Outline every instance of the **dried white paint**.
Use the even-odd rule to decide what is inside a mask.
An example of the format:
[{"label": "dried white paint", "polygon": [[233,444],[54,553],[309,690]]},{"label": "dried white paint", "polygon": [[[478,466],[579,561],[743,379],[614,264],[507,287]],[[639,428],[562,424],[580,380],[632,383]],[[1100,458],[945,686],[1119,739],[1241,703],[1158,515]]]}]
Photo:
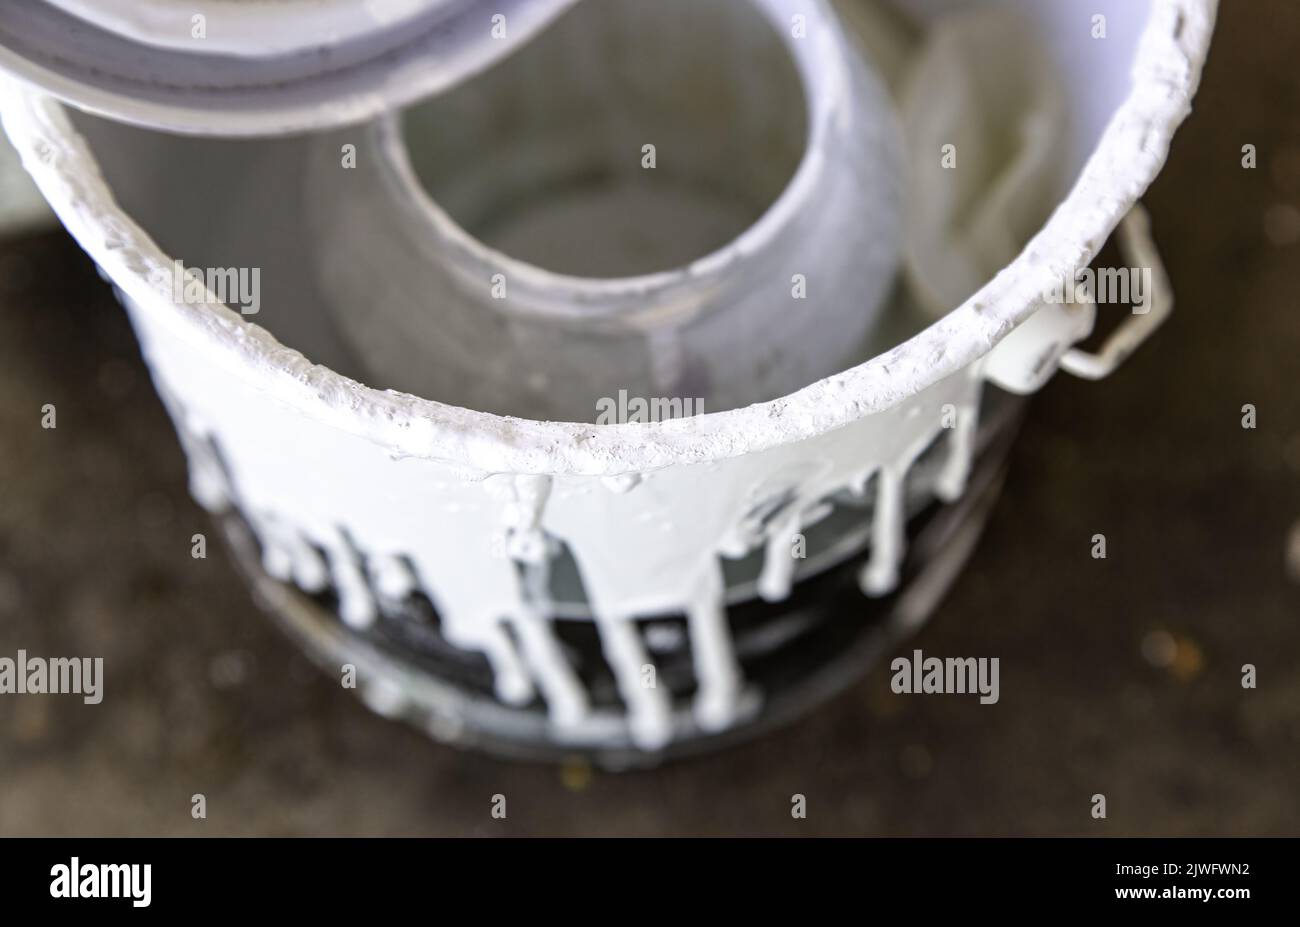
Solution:
[{"label": "dried white paint", "polygon": [[[437,605],[450,642],[484,654],[494,669],[499,698],[518,705],[541,691],[559,737],[574,736],[590,718],[588,702],[549,626],[544,573],[557,543],[566,544],[577,562],[606,654],[628,709],[627,727],[636,744],[652,750],[672,739],[680,722],[715,730],[733,724],[755,706],[730,649],[718,559],[760,547],[767,551],[762,594],[778,599],[790,589],[788,535],[821,516],[828,494],[876,487],[871,559],[861,579],[871,594],[890,589],[904,554],[902,489],[913,461],[935,438],[948,434],[947,460],[933,489],[946,498],[958,496],[968,469],[979,393],[986,375],[1008,388],[1032,389],[1046,377],[1036,359],[1079,336],[1076,319],[1048,315],[1029,341],[998,342],[1040,308],[1039,294],[1066,269],[1086,263],[1159,169],[1199,77],[1216,6],[1208,0],[1154,0],[1133,66],[1133,82],[1065,203],[1009,267],[936,324],[872,360],[774,401],[726,412],[649,425],[593,426],[525,421],[368,389],[309,362],[224,306],[173,304],[170,291],[151,282],[172,261],[116,204],[58,103],[11,87],[2,98],[5,125],[43,191],[69,228],[122,290],[150,366],[190,457],[196,499],[216,511],[232,503],[249,516],[266,550],[267,568],[312,588],[328,573],[340,596],[343,618],[358,627],[375,618],[382,596],[419,588]],[[685,612],[700,685],[692,723],[675,718],[665,688],[642,686],[642,666],[653,663],[638,634],[637,619],[667,612]],[[944,409],[952,406],[962,427],[943,429]],[[777,506],[782,514],[763,523],[752,514]]]}]

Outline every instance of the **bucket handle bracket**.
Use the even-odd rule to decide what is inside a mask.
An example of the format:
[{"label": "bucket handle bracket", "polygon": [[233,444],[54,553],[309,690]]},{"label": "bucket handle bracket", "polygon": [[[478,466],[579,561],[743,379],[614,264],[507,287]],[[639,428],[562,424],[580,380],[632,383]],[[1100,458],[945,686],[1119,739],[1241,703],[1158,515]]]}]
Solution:
[{"label": "bucket handle bracket", "polygon": [[1107,338],[1096,353],[1072,347],[1060,358],[1060,367],[1073,375],[1090,380],[1099,380],[1110,375],[1169,317],[1173,307],[1173,296],[1168,276],[1152,236],[1150,216],[1141,204],[1134,206],[1118,226],[1118,245],[1129,270],[1150,271],[1150,292],[1142,312],[1135,306],[1131,312]]}]

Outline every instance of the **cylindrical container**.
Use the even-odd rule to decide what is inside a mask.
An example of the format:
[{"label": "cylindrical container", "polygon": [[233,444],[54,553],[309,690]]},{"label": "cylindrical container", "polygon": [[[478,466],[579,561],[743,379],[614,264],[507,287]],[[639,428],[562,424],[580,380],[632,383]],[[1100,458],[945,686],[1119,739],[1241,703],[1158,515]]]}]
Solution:
[{"label": "cylindrical container", "polygon": [[[872,358],[772,401],[670,421],[601,425],[511,417],[368,387],[339,373],[359,361],[327,317],[279,312],[322,296],[316,245],[302,188],[285,183],[315,156],[311,139],[234,143],[153,135],[70,112],[40,92],[10,87],[3,97],[4,125],[47,199],[122,293],[149,364],[190,458],[194,494],[227,523],[259,592],[328,667],[354,663],[363,694],[376,710],[415,721],[440,738],[534,756],[586,751],[613,765],[655,760],[666,750],[704,746],[784,718],[848,681],[866,658],[928,615],[970,548],[996,486],[1008,393],[1032,392],[1060,366],[1089,377],[1106,373],[1169,312],[1169,293],[1136,199],[1157,173],[1198,82],[1213,22],[1213,0],[1020,0],[999,5],[1019,10],[1063,73],[1076,125],[1065,157],[1073,188],[1015,259],[941,319]],[[1095,356],[1072,346],[1091,330],[1094,308],[1057,305],[1045,296],[1088,264],[1117,225],[1128,261],[1152,270],[1157,298],[1146,313],[1128,316]],[[175,283],[175,258],[193,250],[207,266],[265,267],[258,315],[237,313],[201,286],[199,296]],[[216,202],[235,195],[280,207],[234,236]],[[965,4],[899,0],[898,9],[923,23]],[[1109,21],[1105,42],[1078,25],[1084,7]],[[912,171],[942,170],[941,152],[909,152]],[[283,345],[270,332],[291,333],[308,356]],[[242,178],[238,192],[215,177]],[[152,169],[180,162],[183,173]],[[258,254],[267,239],[281,250]]]},{"label": "cylindrical container", "polygon": [[[364,381],[481,410],[547,420],[592,421],[630,400],[676,404],[696,415],[776,398],[865,359],[900,257],[902,157],[897,120],[880,79],[869,70],[823,0],[745,0],[737,2],[606,0],[578,7],[532,43],[479,78],[359,133],[345,128],[312,148],[307,184],[330,195],[312,197],[309,221],[318,232],[320,283],[343,337],[354,347]],[[340,151],[355,142],[355,169],[340,169]]]}]

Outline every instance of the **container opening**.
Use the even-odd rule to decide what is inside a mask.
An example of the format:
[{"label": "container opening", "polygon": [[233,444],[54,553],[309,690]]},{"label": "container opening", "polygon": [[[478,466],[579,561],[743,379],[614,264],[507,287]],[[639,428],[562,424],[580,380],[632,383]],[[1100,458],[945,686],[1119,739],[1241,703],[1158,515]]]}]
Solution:
[{"label": "container opening", "polygon": [[690,0],[605,0],[578,6],[537,39],[489,71],[455,89],[405,111],[403,131],[411,165],[423,188],[470,236],[511,257],[562,274],[602,278],[638,275],[677,268],[724,246],[760,218],[790,181],[804,153],[808,120],[802,84],[788,49],[755,4],[739,0],[703,4]]}]

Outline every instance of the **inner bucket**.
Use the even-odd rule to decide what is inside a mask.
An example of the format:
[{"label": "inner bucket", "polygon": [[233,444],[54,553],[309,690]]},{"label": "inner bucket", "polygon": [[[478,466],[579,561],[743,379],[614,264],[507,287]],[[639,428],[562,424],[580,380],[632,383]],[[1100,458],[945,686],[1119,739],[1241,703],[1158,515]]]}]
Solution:
[{"label": "inner bucket", "polygon": [[322,364],[368,383],[467,408],[534,419],[601,423],[610,404],[712,412],[774,398],[853,365],[885,345],[880,324],[900,266],[902,154],[897,119],[882,80],[840,28],[828,4],[778,0],[645,3],[611,0],[576,6],[524,50],[445,96],[371,125],[309,136],[250,142],[197,140],[82,119],[118,195],[188,267],[259,267],[263,294],[255,321]]},{"label": "inner bucket", "polygon": [[714,3],[612,1],[579,5],[503,66],[378,126],[345,179],[328,142],[316,148],[308,183],[332,195],[313,202],[326,304],[372,382],[478,409],[532,418],[594,421],[619,396],[709,411],[733,408],[786,393],[868,356],[887,297],[895,282],[901,237],[902,145],[895,113],[881,79],[842,32],[828,4],[809,4],[794,35],[784,0],[720,0]]},{"label": "inner bucket", "polygon": [[429,196],[473,239],[512,258],[560,274],[582,277],[629,277],[674,270],[725,246],[757,221],[787,187],[804,155],[809,130],[802,79],[784,42],[764,13],[749,2],[603,0],[574,10],[524,48],[479,77],[404,112],[401,134],[412,169]]}]

